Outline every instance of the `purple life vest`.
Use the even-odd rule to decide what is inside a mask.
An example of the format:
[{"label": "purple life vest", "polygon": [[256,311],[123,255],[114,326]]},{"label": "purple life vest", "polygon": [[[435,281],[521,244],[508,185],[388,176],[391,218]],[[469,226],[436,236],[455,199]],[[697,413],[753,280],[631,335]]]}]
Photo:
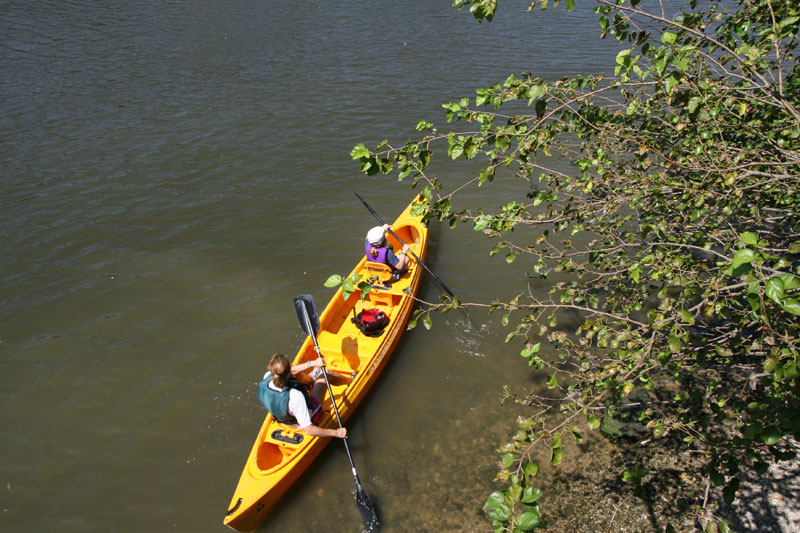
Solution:
[{"label": "purple life vest", "polygon": [[[365,249],[366,259],[369,261],[385,264],[389,264],[387,256],[388,249],[385,245],[377,247],[372,245],[367,241],[365,241]],[[369,251],[374,248],[377,252],[377,257],[374,257]]]}]

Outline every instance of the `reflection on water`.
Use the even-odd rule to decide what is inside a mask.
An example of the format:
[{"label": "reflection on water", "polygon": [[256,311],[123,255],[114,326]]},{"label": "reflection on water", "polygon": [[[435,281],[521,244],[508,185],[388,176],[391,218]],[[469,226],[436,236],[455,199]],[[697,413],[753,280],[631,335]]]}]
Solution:
[{"label": "reflection on water", "polygon": [[[292,297],[308,291],[322,305],[332,293],[321,285],[331,273],[347,273],[363,251],[361,237],[375,222],[350,191],[355,188],[388,220],[399,212],[413,193],[404,184],[361,176],[348,154],[353,144],[411,137],[417,119],[441,117],[440,104],[524,69],[554,78],[609,56],[586,37],[571,32],[569,52],[559,44],[566,25],[593,15],[557,13],[546,25],[520,7],[503,6],[494,23],[479,25],[444,2],[251,2],[55,2],[5,2],[1,16],[0,145],[3,161],[0,182],[0,394],[4,401],[0,461],[4,494],[0,530],[212,531],[221,529],[222,516],[264,414],[253,393],[270,353],[295,351],[303,339],[292,308]],[[494,448],[513,429],[516,406],[499,406],[501,386],[534,387],[538,378],[523,367],[496,316],[473,310],[434,317],[434,328],[407,333],[370,397],[350,423],[351,445],[364,486],[375,499],[385,531],[486,530],[480,510],[496,468]],[[261,529],[353,531],[360,524],[347,457],[334,442]],[[485,243],[466,227],[453,231],[434,226],[428,264],[463,301],[482,301],[514,291],[514,280],[495,275],[499,264],[486,256]],[[463,179],[462,168],[446,166],[439,178]],[[439,289],[427,280],[422,296],[436,301]],[[485,194],[506,194],[501,186]]]}]

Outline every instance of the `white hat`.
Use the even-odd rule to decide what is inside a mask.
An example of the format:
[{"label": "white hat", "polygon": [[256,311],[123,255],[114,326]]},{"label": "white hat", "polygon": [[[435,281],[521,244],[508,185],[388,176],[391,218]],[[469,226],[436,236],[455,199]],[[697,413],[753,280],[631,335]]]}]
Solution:
[{"label": "white hat", "polygon": [[378,245],[382,243],[384,239],[384,231],[382,226],[374,226],[367,234],[367,240],[370,244],[374,245]]}]

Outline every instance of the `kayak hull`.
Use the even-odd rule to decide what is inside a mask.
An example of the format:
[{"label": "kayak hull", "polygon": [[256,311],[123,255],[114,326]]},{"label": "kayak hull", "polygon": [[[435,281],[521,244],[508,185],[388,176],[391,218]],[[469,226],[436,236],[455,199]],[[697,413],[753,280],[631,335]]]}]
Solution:
[{"label": "kayak hull", "polygon": [[[320,326],[317,340],[328,370],[353,378],[347,383],[332,387],[337,408],[344,424],[374,384],[406,330],[424,268],[412,259],[408,272],[391,285],[385,282],[389,275],[388,270],[362,258],[352,272],[372,282],[373,288],[363,302],[357,289],[345,301],[340,287],[320,315]],[[332,439],[312,437],[299,430],[279,423],[268,413],[251,450],[223,522],[227,526],[240,531],[252,531],[265,519],[270,510],[311,464]],[[428,233],[419,216],[411,215],[413,200],[392,225],[392,229],[421,261],[425,261]],[[389,316],[390,322],[378,337],[369,337],[360,332],[350,318],[364,308],[379,308]],[[297,364],[316,359],[317,355],[311,338],[307,336],[292,363]],[[338,427],[327,391],[322,402],[325,414],[318,426],[330,428]],[[397,251],[402,246],[392,235],[386,236]]]}]

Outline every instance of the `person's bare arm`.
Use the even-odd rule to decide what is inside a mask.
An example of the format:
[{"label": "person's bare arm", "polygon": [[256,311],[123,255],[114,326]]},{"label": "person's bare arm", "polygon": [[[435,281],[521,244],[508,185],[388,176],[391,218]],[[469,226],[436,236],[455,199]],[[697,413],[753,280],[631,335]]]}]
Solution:
[{"label": "person's bare arm", "polygon": [[318,437],[330,437],[347,438],[347,429],[345,428],[330,429],[326,428],[321,428],[313,424],[301,429],[302,431],[311,436]]},{"label": "person's bare arm", "polygon": [[292,365],[291,370],[291,375],[296,375],[302,372],[311,368],[320,367],[324,366],[324,360],[319,358],[317,359],[296,365]]}]

